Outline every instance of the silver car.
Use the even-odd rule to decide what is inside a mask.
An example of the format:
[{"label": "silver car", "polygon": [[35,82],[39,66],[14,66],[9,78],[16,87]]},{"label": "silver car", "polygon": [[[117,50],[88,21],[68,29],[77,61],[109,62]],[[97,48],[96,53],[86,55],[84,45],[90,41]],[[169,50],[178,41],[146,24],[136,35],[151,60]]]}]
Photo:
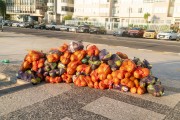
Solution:
[{"label": "silver car", "polygon": [[180,33],[178,33],[176,40],[176,41],[180,41]]},{"label": "silver car", "polygon": [[122,37],[128,36],[128,28],[126,27],[122,27],[118,29],[113,32],[113,36],[124,36]]}]

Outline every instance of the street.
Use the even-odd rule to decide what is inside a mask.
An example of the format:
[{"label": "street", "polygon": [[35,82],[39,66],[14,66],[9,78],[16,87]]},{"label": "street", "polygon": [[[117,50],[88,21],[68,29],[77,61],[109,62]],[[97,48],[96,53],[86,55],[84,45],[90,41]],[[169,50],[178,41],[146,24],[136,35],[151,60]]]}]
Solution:
[{"label": "street", "polygon": [[[111,35],[101,35],[77,33],[65,32],[60,31],[40,30],[20,28],[13,28],[5,27],[4,32],[0,32],[0,60],[6,59],[10,60],[10,64],[4,64],[0,63],[0,72],[12,78],[8,81],[0,80],[0,119],[5,120],[13,119],[14,120],[35,120],[39,119],[46,120],[106,120],[150,120],[179,120],[180,112],[180,61],[180,42],[174,41],[148,39],[121,37],[115,37]],[[87,87],[78,87],[72,84],[67,84],[63,83],[57,84],[50,84],[44,83],[34,86],[27,83],[20,83],[15,79],[15,75],[18,70],[20,65],[28,51],[32,49],[47,51],[51,48],[56,48],[64,43],[68,43],[73,40],[83,40],[85,47],[89,44],[96,44],[101,49],[105,48],[113,53],[120,51],[126,54],[131,58],[135,56],[141,59],[147,59],[153,66],[152,70],[154,75],[160,78],[161,81],[165,88],[165,95],[161,97],[153,97],[152,95],[148,94],[141,95],[122,92],[115,90],[100,90]]]},{"label": "street", "polygon": [[117,37],[110,35],[100,35],[85,33],[78,33],[61,31],[43,30],[31,29],[27,28],[17,28],[7,27],[6,26],[5,31],[10,32],[21,33],[31,35],[42,36],[50,38],[57,38],[69,40],[83,40],[84,42],[88,42],[101,44],[105,44],[115,46],[121,46],[133,48],[151,50],[161,52],[167,52],[180,53],[180,42],[178,42],[175,40],[171,41],[167,40],[147,39],[139,38],[119,37]]}]

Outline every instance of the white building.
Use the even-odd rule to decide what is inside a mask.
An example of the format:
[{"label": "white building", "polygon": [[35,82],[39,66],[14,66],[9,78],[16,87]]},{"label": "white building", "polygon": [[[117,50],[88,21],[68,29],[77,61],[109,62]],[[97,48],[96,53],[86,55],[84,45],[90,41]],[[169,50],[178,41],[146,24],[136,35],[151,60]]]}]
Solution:
[{"label": "white building", "polygon": [[169,24],[173,22],[172,16],[173,14],[174,4],[173,0],[120,0],[118,1],[120,5],[119,10],[119,15],[120,21],[123,25],[123,23],[127,25],[128,23],[131,24],[145,23],[144,15],[145,13],[149,13],[150,15],[148,21],[152,23],[158,23]]},{"label": "white building", "polygon": [[146,23],[144,16],[145,13],[149,13],[150,15],[148,19],[148,21],[152,23],[169,24],[173,23],[173,15],[174,7],[178,1],[180,2],[180,0],[177,0],[175,4],[174,2],[175,0],[88,0],[90,1],[84,0],[75,0],[74,5],[74,12],[73,17],[75,18],[82,19],[82,21],[84,17],[88,17],[89,19],[88,20],[104,21],[109,22],[117,22],[121,24],[121,26],[126,26],[129,24],[133,24]]},{"label": "white building", "polygon": [[74,3],[74,12],[73,16],[75,19],[79,19],[83,20],[86,17],[88,17],[88,20],[99,21],[109,21],[109,20],[111,16],[111,0],[75,0]]},{"label": "white building", "polygon": [[44,17],[44,14],[46,10],[46,0],[6,0],[6,13],[9,14],[12,20],[25,21],[30,20],[28,21],[32,20],[35,20],[41,22],[43,17]]},{"label": "white building", "polygon": [[173,17],[173,21],[176,23],[180,23],[180,0],[175,0],[174,5],[174,10]]},{"label": "white building", "polygon": [[48,0],[47,6],[48,8],[46,18],[48,22],[54,22],[61,23],[63,20],[64,16],[68,15],[72,15],[74,11],[74,0]]}]

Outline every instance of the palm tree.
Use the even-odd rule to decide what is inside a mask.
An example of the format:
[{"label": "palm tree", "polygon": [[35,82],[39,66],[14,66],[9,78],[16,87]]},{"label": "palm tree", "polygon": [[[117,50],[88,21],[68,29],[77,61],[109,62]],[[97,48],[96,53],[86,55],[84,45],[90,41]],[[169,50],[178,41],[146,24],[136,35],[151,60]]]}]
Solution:
[{"label": "palm tree", "polygon": [[147,23],[148,23],[148,19],[150,15],[150,13],[146,13],[144,14],[144,18],[146,22]]}]

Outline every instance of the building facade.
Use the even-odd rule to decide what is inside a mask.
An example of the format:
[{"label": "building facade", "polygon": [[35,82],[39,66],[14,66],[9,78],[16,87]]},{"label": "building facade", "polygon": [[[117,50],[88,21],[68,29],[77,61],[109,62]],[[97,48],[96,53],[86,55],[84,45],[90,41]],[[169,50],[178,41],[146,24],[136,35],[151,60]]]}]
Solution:
[{"label": "building facade", "polygon": [[61,23],[63,22],[63,18],[67,15],[71,15],[72,17],[74,10],[74,0],[48,0],[47,7],[48,7],[47,12],[47,21],[48,23],[53,22]]},{"label": "building facade", "polygon": [[126,26],[129,24],[147,23],[146,22],[144,18],[144,14],[149,13],[150,15],[148,18],[148,22],[153,23],[166,24],[170,24],[174,22],[173,17],[177,17],[179,15],[177,11],[179,10],[180,0],[93,0],[89,1],[85,0],[75,0],[74,5],[74,12],[73,17],[83,19],[83,17],[88,16],[90,20],[92,19],[96,20],[101,21],[120,22],[121,26]]},{"label": "building facade", "polygon": [[6,14],[9,14],[11,19],[13,20],[24,21],[31,21],[33,20],[41,22],[43,21],[44,14],[46,10],[46,5],[47,1],[45,0],[6,0],[6,5],[7,11],[6,9]]},{"label": "building facade", "polygon": [[87,20],[100,21],[109,21],[111,16],[111,6],[112,1],[110,0],[75,0],[74,3],[74,11],[73,18],[82,20],[86,17],[89,19]]}]

